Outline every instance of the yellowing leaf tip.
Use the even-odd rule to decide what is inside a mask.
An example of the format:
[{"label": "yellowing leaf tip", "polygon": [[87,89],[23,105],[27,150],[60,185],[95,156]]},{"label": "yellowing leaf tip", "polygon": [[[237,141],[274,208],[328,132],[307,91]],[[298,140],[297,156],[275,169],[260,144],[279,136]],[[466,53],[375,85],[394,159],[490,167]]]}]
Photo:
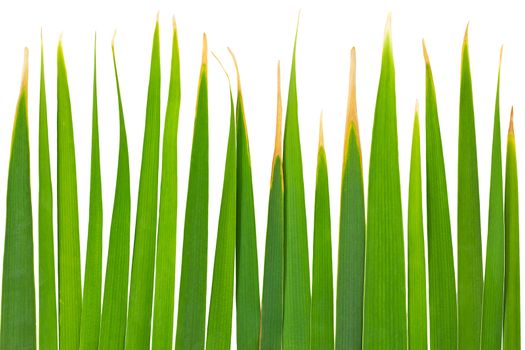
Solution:
[{"label": "yellowing leaf tip", "polygon": [[514,115],[514,109],[512,105],[511,110],[510,117],[509,128],[509,132],[508,130],[509,135],[515,136],[514,135],[514,121],[513,123]]},{"label": "yellowing leaf tip", "polygon": [[203,33],[203,42],[202,59],[202,66],[207,65],[207,38],[206,33]]},{"label": "yellowing leaf tip", "polygon": [[238,94],[241,94],[241,90],[240,75],[237,61],[235,56],[232,50],[228,46],[228,50],[233,60],[236,71],[237,78]]},{"label": "yellowing leaf tip", "polygon": [[468,45],[468,34],[469,26],[469,22],[467,22],[467,23],[464,36],[464,44],[465,46]]},{"label": "yellowing leaf tip", "polygon": [[281,89],[280,66],[280,62],[278,62],[277,71],[277,102],[276,125],[276,133],[275,140],[274,157],[274,161],[277,156],[282,156],[281,151],[282,153],[282,145],[281,147],[282,139],[282,106]]},{"label": "yellowing leaf tip", "polygon": [[426,46],[424,38],[422,41],[423,52],[425,63],[426,65],[430,65],[430,62],[428,52]]},{"label": "yellowing leaf tip", "polygon": [[177,28],[175,16],[173,14],[172,19],[172,23],[173,29],[175,32]]},{"label": "yellowing leaf tip", "polygon": [[29,51],[27,47],[25,47],[24,50],[24,59],[22,77],[22,90],[23,90],[27,91],[28,79],[28,59]]},{"label": "yellowing leaf tip", "polygon": [[390,11],[387,16],[387,18],[385,26],[385,34],[384,32],[385,38],[392,36],[391,35],[391,19],[392,15]]},{"label": "yellowing leaf tip", "polygon": [[115,38],[117,34],[117,30],[115,30],[113,34],[111,45],[112,46],[112,50],[114,50],[115,42]]},{"label": "yellowing leaf tip", "polygon": [[229,75],[227,71],[222,62],[215,53],[215,52],[211,51],[212,55],[216,60],[221,67],[225,74],[228,80],[228,82],[230,86],[230,92],[231,90],[231,83]]},{"label": "yellowing leaf tip", "polygon": [[501,45],[500,49],[499,64],[499,68],[501,68],[502,61],[503,49],[503,45]]},{"label": "yellowing leaf tip", "polygon": [[319,133],[319,148],[324,148],[324,143],[323,120],[323,115],[322,110],[320,116]]}]

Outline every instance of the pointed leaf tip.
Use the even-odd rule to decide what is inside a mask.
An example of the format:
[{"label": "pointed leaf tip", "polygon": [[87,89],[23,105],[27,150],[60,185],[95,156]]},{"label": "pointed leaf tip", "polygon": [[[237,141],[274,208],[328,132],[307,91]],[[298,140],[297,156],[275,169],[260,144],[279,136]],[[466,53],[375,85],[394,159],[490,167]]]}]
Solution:
[{"label": "pointed leaf tip", "polygon": [[508,130],[509,135],[514,135],[514,121],[513,123],[514,115],[514,108],[512,105],[510,115],[509,130],[509,132]]},{"label": "pointed leaf tip", "polygon": [[385,34],[384,32],[385,38],[392,36],[391,35],[391,29],[392,15],[390,11],[387,16],[387,18],[385,26]]},{"label": "pointed leaf tip", "polygon": [[425,42],[424,38],[422,41],[423,52],[425,63],[426,65],[430,65],[429,57]]},{"label": "pointed leaf tip", "polygon": [[319,149],[322,148],[324,148],[324,140],[323,123],[323,114],[322,111],[320,115],[319,132]]},{"label": "pointed leaf tip", "polygon": [[499,69],[500,71],[502,62],[503,48],[505,46],[501,45],[500,50],[499,64],[499,68],[498,71]]},{"label": "pointed leaf tip", "polygon": [[176,30],[177,30],[176,20],[174,14],[172,17],[172,24],[174,32]]},{"label": "pointed leaf tip", "polygon": [[228,50],[233,60],[234,64],[236,70],[237,78],[238,94],[241,94],[241,90],[240,75],[237,61],[235,56],[232,50],[228,46]]},{"label": "pointed leaf tip", "polygon": [[203,33],[203,42],[202,59],[202,64],[203,66],[207,65],[207,38],[206,33]]},{"label": "pointed leaf tip", "polygon": [[466,27],[464,37],[464,45],[468,45],[468,37],[469,23],[470,23],[468,20]]},{"label": "pointed leaf tip", "polygon": [[27,91],[28,79],[28,59],[29,51],[27,47],[25,47],[24,50],[24,59],[22,75],[22,90]]},{"label": "pointed leaf tip", "polygon": [[280,66],[280,62],[278,62],[277,69],[277,102],[276,125],[276,133],[275,140],[274,157],[274,161],[277,156],[279,156],[282,158],[282,104],[281,89]]}]

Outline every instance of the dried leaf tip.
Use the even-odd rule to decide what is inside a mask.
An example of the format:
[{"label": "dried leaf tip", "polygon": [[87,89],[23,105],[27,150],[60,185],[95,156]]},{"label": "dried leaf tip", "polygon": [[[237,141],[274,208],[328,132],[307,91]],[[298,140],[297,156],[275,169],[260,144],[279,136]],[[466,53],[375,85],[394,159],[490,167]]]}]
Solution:
[{"label": "dried leaf tip", "polygon": [[202,59],[202,65],[205,66],[207,65],[207,38],[206,33],[203,33],[203,42]]},{"label": "dried leaf tip", "polygon": [[354,46],[351,50],[350,75],[349,76],[349,88],[347,104],[347,114],[345,130],[345,152],[346,152],[348,145],[350,135],[351,127],[354,126],[359,142],[359,132],[357,111],[356,94],[356,51]]},{"label": "dried leaf tip", "polygon": [[215,53],[215,52],[211,51],[212,55],[216,60],[222,69],[226,76],[227,77],[230,89],[231,92],[231,83],[229,75],[225,67],[222,62]]},{"label": "dried leaf tip", "polygon": [[512,105],[511,110],[510,116],[509,129],[508,134],[514,136],[514,124],[513,120],[514,116],[514,110]]},{"label": "dried leaf tip", "polygon": [[468,45],[468,34],[469,26],[469,22],[467,22],[466,28],[464,36],[464,45]]},{"label": "dried leaf tip", "polygon": [[276,125],[275,145],[274,152],[274,161],[278,156],[282,158],[282,106],[281,89],[280,66],[280,62],[278,62],[277,71],[277,102]]},{"label": "dried leaf tip", "polygon": [[430,62],[428,52],[426,46],[424,38],[422,41],[423,52],[425,63],[426,65],[430,65]]},{"label": "dried leaf tip", "polygon": [[[25,47],[24,50],[24,59],[22,75],[21,92],[23,91],[27,92],[27,88],[28,84],[28,59],[29,51],[27,47]],[[27,101],[27,94],[26,92],[26,96],[25,97]]]},{"label": "dried leaf tip", "polygon": [[323,120],[323,113],[321,112],[320,116],[319,133],[319,149],[324,148],[324,143]]},{"label": "dried leaf tip", "polygon": [[501,45],[500,50],[499,65],[499,71],[501,68],[502,61],[503,49],[503,45]]},{"label": "dried leaf tip", "polygon": [[385,38],[390,37],[391,35],[391,19],[392,15],[390,11],[387,16],[387,18],[385,26],[385,33],[384,31]]},{"label": "dried leaf tip", "polygon": [[241,94],[241,90],[240,75],[237,61],[235,56],[232,50],[228,46],[228,50],[233,60],[234,64],[236,70],[237,78],[238,94]]},{"label": "dried leaf tip", "polygon": [[177,29],[176,20],[174,14],[172,17],[172,22],[173,30],[176,31]]},{"label": "dried leaf tip", "polygon": [[113,51],[114,51],[115,43],[115,38],[117,34],[117,31],[116,28],[113,34],[111,45]]},{"label": "dried leaf tip", "polygon": [[416,118],[419,114],[419,102],[416,98],[415,107],[415,112]]},{"label": "dried leaf tip", "polygon": [[160,14],[160,10],[158,10],[156,14],[156,26],[158,26],[159,22]]}]

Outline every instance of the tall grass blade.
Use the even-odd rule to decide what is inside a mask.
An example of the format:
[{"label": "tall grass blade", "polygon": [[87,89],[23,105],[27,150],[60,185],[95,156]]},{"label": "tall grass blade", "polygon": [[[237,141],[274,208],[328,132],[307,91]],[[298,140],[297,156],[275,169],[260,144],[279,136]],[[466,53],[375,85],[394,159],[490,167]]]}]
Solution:
[{"label": "tall grass blade", "polygon": [[28,118],[28,52],[27,47],[24,52],[24,63],[20,93],[14,122],[8,176],[6,211],[6,226],[4,246],[3,272],[2,279],[2,296],[0,342],[0,349],[36,349],[36,313],[34,271],[32,217],[30,178],[30,160]]},{"label": "tall grass blade", "polygon": [[110,232],[106,270],[99,345],[99,350],[123,349],[125,342],[129,272],[130,238],[130,180],[129,161],[127,137],[115,55],[114,40],[112,50],[119,111],[119,149],[116,184]]},{"label": "tall grass blade", "polygon": [[382,58],[382,65],[375,112],[370,161],[368,199],[367,236],[365,262],[363,349],[407,349],[407,334],[404,244],[398,154],[395,79],[395,71],[392,50],[390,15],[387,20]]},{"label": "tall grass blade", "polygon": [[316,179],[315,205],[314,220],[314,234],[312,286],[311,327],[311,349],[334,349],[333,293],[332,250],[331,237],[330,206],[327,163],[323,137],[322,118],[321,116]]},{"label": "tall grass blade", "polygon": [[244,111],[244,105],[237,62],[230,49],[237,71],[238,91],[236,109],[237,131],[237,205],[236,272],[236,299],[237,321],[237,345],[239,349],[258,349],[259,345],[260,323],[260,312],[257,248],[256,241],[255,211],[254,206],[251,165],[248,135]]},{"label": "tall grass blade", "polygon": [[80,344],[80,330],[82,303],[80,255],[78,210],[76,166],[73,125],[70,98],[66,68],[61,39],[58,44],[57,63],[57,196],[58,218],[58,256],[59,314],[59,336],[61,349],[78,349]]},{"label": "tall grass blade", "polygon": [[176,341],[176,349],[203,349],[205,344],[206,288],[208,231],[208,197],[209,193],[208,146],[208,100],[207,77],[207,45],[205,34],[203,40],[203,55],[200,73],[191,158],[186,208],[179,299]]},{"label": "tall grass blade", "polygon": [[262,303],[262,315],[261,350],[281,349],[282,343],[283,311],[284,256],[284,209],[283,198],[284,194],[282,164],[282,107],[280,77],[280,65],[278,65],[277,82],[277,109],[275,145],[272,166],[268,209],[267,230],[265,250],[264,273]]},{"label": "tall grass blade", "polygon": [[460,105],[458,155],[458,210],[457,215],[458,227],[458,332],[460,349],[480,349],[483,278],[480,217],[476,140],[471,77],[469,60],[468,39],[468,28],[467,26],[462,52]]},{"label": "tall grass blade", "polygon": [[457,310],[455,277],[451,233],[451,228],[445,168],[435,90],[429,58],[423,41],[423,51],[425,60],[426,72],[426,177],[427,203],[427,233],[428,255],[429,293],[430,349],[457,349]]},{"label": "tall grass blade", "polygon": [[236,235],[236,178],[237,174],[236,157],[235,111],[233,102],[233,98],[230,85],[230,125],[224,175],[223,189],[217,236],[211,295],[208,320],[206,344],[206,349],[230,349],[231,343],[231,337],[233,302]]},{"label": "tall grass blade", "polygon": [[409,349],[427,349],[427,324],[425,254],[424,241],[423,217],[421,183],[420,131],[419,124],[418,108],[416,104],[416,110],[414,120],[409,187],[408,218],[408,314],[409,336]]},{"label": "tall grass blade", "polygon": [[355,48],[351,49],[351,60],[347,116],[346,121],[342,179],[341,184],[341,208],[339,232],[339,252],[337,278],[336,325],[336,349],[361,349],[362,343],[364,267],[366,230],[365,217],[364,192],[362,160],[357,114],[356,95],[356,59]]},{"label": "tall grass blade", "polygon": [[39,272],[38,270],[39,290],[39,349],[58,349],[57,318],[55,271],[54,231],[53,226],[53,197],[50,164],[47,112],[47,106],[45,84],[43,48],[43,41],[42,39],[41,46],[40,101],[39,110],[39,194],[38,227],[39,233],[38,242]]},{"label": "tall grass blade", "polygon": [[88,235],[84,289],[81,324],[80,343],[80,349],[94,349],[98,348],[101,311],[102,257],[102,227],[103,221],[102,198],[99,143],[98,120],[97,90],[96,73],[96,37],[95,40],[93,94],[92,136],[91,155],[91,172]]},{"label": "tall grass blade", "polygon": [[[495,107],[493,135],[492,157],[490,191],[488,221],[488,227],[486,251],[486,260],[485,275],[483,295],[483,306],[481,338],[481,349],[501,349],[503,323],[504,280],[505,280],[504,262],[505,236],[503,200],[502,159],[501,150],[500,113],[499,95],[500,72],[499,67]],[[500,54],[500,68],[501,66],[501,52]]]},{"label": "tall grass blade", "polygon": [[135,236],[130,286],[129,303],[126,337],[126,348],[133,349],[147,349],[150,345],[150,337],[153,291],[155,259],[158,190],[159,151],[160,131],[160,83],[161,79],[160,64],[159,31],[159,25],[157,20],[153,41],[146,113],[146,121],[144,134],[143,149],[136,217]]},{"label": "tall grass blade", "polygon": [[283,338],[283,349],[306,349],[310,347],[310,312],[311,304],[307,233],[305,201],[301,150],[299,128],[295,54],[296,52],[297,34],[296,30],[292,60],[284,136],[284,155],[283,159],[284,189],[284,233],[285,261]]},{"label": "tall grass blade", "polygon": [[516,155],[516,149],[513,122],[513,115],[511,110],[511,120],[508,134],[506,166],[505,193],[505,282],[504,329],[503,349],[521,349],[521,331],[520,308],[520,270],[519,247],[519,219],[518,190],[518,179]]},{"label": "tall grass blade", "polygon": [[159,210],[155,286],[155,291],[152,338],[152,348],[157,349],[172,349],[173,327],[176,249],[177,201],[177,183],[178,179],[177,172],[177,153],[178,125],[181,96],[179,49],[175,19],[173,20],[172,54],[170,84],[164,128],[163,143],[161,184]]}]

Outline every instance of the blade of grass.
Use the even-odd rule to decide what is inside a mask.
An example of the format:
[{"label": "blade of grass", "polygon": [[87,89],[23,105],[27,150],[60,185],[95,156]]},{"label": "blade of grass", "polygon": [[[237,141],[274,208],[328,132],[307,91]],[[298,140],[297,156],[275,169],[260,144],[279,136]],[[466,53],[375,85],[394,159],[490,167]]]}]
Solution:
[{"label": "blade of grass", "polygon": [[295,53],[296,53],[297,31],[296,31],[292,60],[284,136],[284,155],[283,159],[284,191],[284,218],[285,260],[283,341],[283,349],[307,349],[310,345],[310,312],[311,302],[306,217],[303,174],[299,129]]},{"label": "blade of grass", "polygon": [[521,344],[520,299],[520,270],[519,247],[519,219],[518,190],[518,179],[515,140],[513,122],[513,113],[511,110],[511,115],[507,145],[506,171],[505,188],[505,285],[504,328],[503,332],[504,336],[503,345],[503,349],[521,349]]},{"label": "blade of grass", "polygon": [[159,152],[160,132],[160,84],[161,80],[160,63],[159,32],[159,24],[157,19],[153,40],[146,112],[146,119],[144,135],[143,148],[136,217],[135,236],[130,286],[127,327],[126,334],[126,348],[135,349],[146,349],[150,347],[150,337],[155,261],[158,185]]},{"label": "blade of grass", "polygon": [[483,280],[481,238],[479,195],[476,138],[468,44],[468,28],[467,26],[462,52],[460,103],[458,154],[458,210],[457,215],[458,225],[458,332],[460,349],[479,349],[480,344]]},{"label": "blade of grass", "polygon": [[489,205],[485,276],[483,295],[481,342],[481,349],[501,349],[503,317],[504,283],[505,276],[504,265],[504,251],[505,247],[504,230],[503,189],[501,143],[499,94],[501,59],[501,51],[500,53],[500,63],[498,71],[498,80],[496,94],[493,134],[492,157],[490,191]]},{"label": "blade of grass", "polygon": [[405,288],[405,259],[398,154],[395,79],[395,71],[392,50],[390,15],[387,20],[382,58],[382,65],[375,112],[370,161],[368,199],[368,225],[365,261],[364,312],[363,349],[406,349],[407,345],[406,297]]},{"label": "blade of grass", "polygon": [[264,272],[262,304],[261,350],[281,349],[282,344],[283,306],[284,262],[284,215],[283,198],[284,194],[282,164],[281,165],[282,153],[282,108],[280,78],[280,65],[278,65],[277,82],[277,112],[275,146],[272,165],[268,211],[267,232],[265,249]]},{"label": "blade of grass", "polygon": [[457,314],[456,291],[450,219],[445,168],[435,90],[429,58],[423,41],[423,51],[425,60],[426,72],[426,178],[427,204],[427,234],[428,256],[429,294],[430,349],[457,349]]},{"label": "blade of grass", "polygon": [[206,349],[230,349],[231,343],[231,337],[233,302],[234,273],[236,237],[236,178],[237,174],[236,159],[235,111],[230,84],[230,125],[225,166],[223,188],[217,235],[211,295],[206,342]]},{"label": "blade of grass", "polygon": [[93,349],[98,348],[99,338],[101,307],[102,260],[102,228],[103,222],[102,195],[100,165],[98,122],[97,90],[96,75],[96,38],[95,36],[94,63],[93,99],[92,134],[90,195],[88,235],[84,289],[81,321],[80,344],[80,349]]},{"label": "blade of grass", "polygon": [[237,210],[236,279],[237,340],[237,346],[241,349],[258,349],[259,345],[260,323],[260,308],[256,235],[255,214],[253,194],[251,164],[248,133],[246,124],[240,78],[237,62],[231,50],[230,50],[237,72],[238,93],[236,109],[237,131]]},{"label": "blade of grass", "polygon": [[8,176],[6,211],[6,223],[2,283],[2,304],[0,336],[0,349],[36,349],[36,313],[34,271],[32,217],[30,178],[30,160],[28,118],[27,108],[28,104],[28,52],[27,47],[24,52],[24,63],[20,93],[14,122]]},{"label": "blade of grass", "polygon": [[61,349],[78,349],[80,344],[80,328],[82,304],[79,231],[76,166],[73,124],[67,74],[62,44],[62,39],[58,43],[57,64],[57,197],[58,219],[58,266],[59,274],[58,278],[59,292],[59,336]]},{"label": "blade of grass", "polygon": [[314,220],[314,233],[312,287],[311,326],[311,349],[333,349],[334,345],[333,302],[333,287],[332,254],[329,192],[327,162],[323,138],[322,115],[321,117],[316,179],[315,205]]},{"label": "blade of grass", "polygon": [[336,349],[360,349],[362,345],[363,300],[365,242],[365,233],[366,229],[365,220],[364,193],[361,146],[360,144],[356,100],[356,65],[355,48],[351,49],[351,60],[348,102],[345,136],[345,141],[343,161],[343,170],[341,184],[341,208],[339,234],[339,253],[337,278]]},{"label": "blade of grass", "polygon": [[99,345],[99,350],[123,349],[125,344],[126,321],[128,296],[130,241],[130,180],[129,161],[127,137],[115,55],[114,39],[113,38],[112,51],[119,110],[119,149],[116,184],[110,232],[106,270]]},{"label": "blade of grass", "polygon": [[39,207],[38,211],[39,249],[38,255],[39,259],[39,269],[38,273],[39,287],[39,349],[58,349],[57,322],[55,271],[54,237],[53,230],[53,200],[49,148],[46,93],[45,84],[43,45],[43,40],[41,40],[41,62],[40,89],[39,124]]},{"label": "blade of grass", "polygon": [[205,334],[207,254],[208,234],[208,191],[209,181],[208,158],[208,100],[207,77],[207,48],[206,35],[203,35],[203,56],[200,74],[191,158],[186,208],[182,259],[176,341],[176,349],[203,349]]},{"label": "blade of grass", "polygon": [[416,102],[416,110],[414,120],[409,187],[408,218],[408,314],[409,336],[409,349],[427,349],[427,322],[426,299],[426,283],[425,260],[422,199],[421,184],[420,136],[419,120],[418,113],[418,106]]},{"label": "blade of grass", "polygon": [[181,96],[179,51],[176,24],[173,18],[172,59],[169,93],[164,128],[162,159],[162,172],[159,209],[157,253],[155,283],[155,293],[152,338],[152,348],[157,349],[172,349],[175,276],[177,210],[177,141],[179,113]]}]

